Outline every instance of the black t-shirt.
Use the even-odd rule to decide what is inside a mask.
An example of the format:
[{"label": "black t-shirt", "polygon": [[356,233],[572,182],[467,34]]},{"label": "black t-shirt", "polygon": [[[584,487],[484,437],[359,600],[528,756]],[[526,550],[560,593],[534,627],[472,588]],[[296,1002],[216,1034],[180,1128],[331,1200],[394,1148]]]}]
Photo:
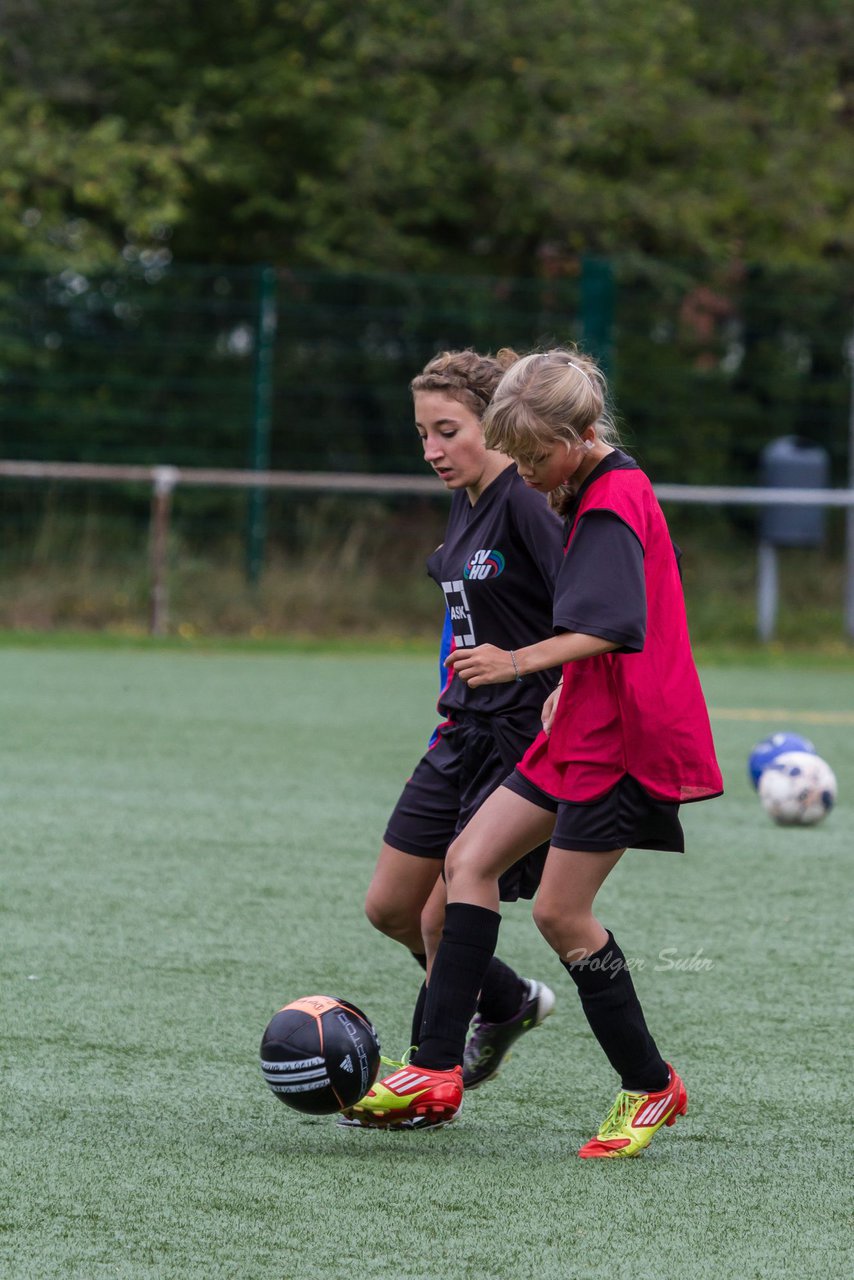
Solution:
[{"label": "black t-shirt", "polygon": [[[580,519],[570,549],[563,560],[556,583],[553,620],[555,632],[572,631],[599,637],[617,644],[623,652],[641,652],[645,643],[647,610],[643,549],[637,536],[616,513],[603,510],[591,510]],[[569,536],[581,497],[595,480],[611,470],[638,469],[637,463],[620,449],[605,457],[584,481],[566,517],[565,538]]]},{"label": "black t-shirt", "polygon": [[[428,572],[444,592],[452,624],[456,649],[488,643],[506,650],[522,648],[551,636],[554,585],[563,559],[563,530],[561,520],[551,511],[542,495],[524,485],[513,465],[508,465],[472,506],[464,489],[453,494],[444,543],[428,558]],[[451,679],[439,698],[439,710],[452,718],[455,711],[466,710],[488,715],[539,712],[560,673],[555,668],[515,682],[470,688],[457,677]]]}]

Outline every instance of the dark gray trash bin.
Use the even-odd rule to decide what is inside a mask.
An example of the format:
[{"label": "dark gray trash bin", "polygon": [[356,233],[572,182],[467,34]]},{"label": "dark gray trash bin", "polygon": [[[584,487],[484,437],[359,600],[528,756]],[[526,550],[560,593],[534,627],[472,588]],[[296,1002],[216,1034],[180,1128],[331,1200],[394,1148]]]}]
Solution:
[{"label": "dark gray trash bin", "polygon": [[[830,459],[827,450],[799,436],[784,436],[773,441],[763,449],[760,455],[760,486],[768,487],[821,489],[828,487],[830,476]],[[823,542],[825,523],[824,508],[820,506],[773,505],[762,508],[760,526],[760,539],[777,547],[815,547]]]}]

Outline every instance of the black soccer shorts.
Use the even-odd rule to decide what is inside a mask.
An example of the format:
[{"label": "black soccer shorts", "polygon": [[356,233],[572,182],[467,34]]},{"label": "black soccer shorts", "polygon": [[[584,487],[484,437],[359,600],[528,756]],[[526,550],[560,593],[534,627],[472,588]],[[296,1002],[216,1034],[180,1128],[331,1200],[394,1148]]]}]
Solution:
[{"label": "black soccer shorts", "polygon": [[678,815],[679,803],[656,801],[634,778],[627,774],[603,796],[592,802],[564,802],[549,795],[516,770],[502,783],[511,791],[557,815],[556,824],[550,843],[555,847],[570,850],[604,852],[619,848],[653,849],[680,852],[684,852],[684,834]]},{"label": "black soccer shorts", "polygon": [[[532,739],[509,726],[506,720],[464,713],[455,721],[442,724],[436,740],[419,762],[404,789],[389,819],[383,841],[392,847],[418,857],[444,859],[450,844],[487,797],[505,781],[509,770],[524,753]],[[506,901],[533,897],[539,884],[548,846],[544,845],[521,859],[502,876],[499,885],[501,900]]]}]

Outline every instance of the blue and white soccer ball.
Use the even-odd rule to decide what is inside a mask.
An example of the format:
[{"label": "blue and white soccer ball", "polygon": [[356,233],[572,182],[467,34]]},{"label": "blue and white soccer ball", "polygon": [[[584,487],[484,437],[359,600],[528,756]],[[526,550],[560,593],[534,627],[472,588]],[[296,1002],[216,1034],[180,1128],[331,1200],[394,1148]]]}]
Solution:
[{"label": "blue and white soccer ball", "polygon": [[817,754],[816,749],[811,741],[794,733],[776,732],[755,745],[750,754],[748,764],[749,773],[754,789],[758,788],[760,777],[765,768],[775,759],[784,752],[806,752],[810,754]]},{"label": "blue and white soccer ball", "polygon": [[776,756],[763,771],[759,780],[758,793],[763,808],[777,824],[787,826],[811,826],[823,820],[833,806],[837,793],[837,782],[831,767],[818,754],[801,751],[789,751]]}]

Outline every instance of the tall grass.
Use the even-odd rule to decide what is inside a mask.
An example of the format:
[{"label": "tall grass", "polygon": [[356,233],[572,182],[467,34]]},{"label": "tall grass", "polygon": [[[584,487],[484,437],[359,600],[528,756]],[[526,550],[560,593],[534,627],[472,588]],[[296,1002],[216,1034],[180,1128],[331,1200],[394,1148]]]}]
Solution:
[{"label": "tall grass", "polygon": [[[168,560],[169,632],[182,635],[435,638],[441,617],[442,597],[426,575],[425,557],[442,539],[447,506],[443,501],[321,497],[271,499],[264,562],[256,583],[247,580],[243,502],[235,498],[214,505],[208,495],[179,495],[172,524]],[[21,630],[82,629],[145,634],[150,624],[150,578],[147,511],[143,503],[132,517],[94,495],[73,508],[47,495],[26,522],[0,510],[4,552],[0,566],[0,627]],[[667,515],[680,548],[689,618],[695,643],[756,643],[756,537],[753,519],[671,506]],[[838,646],[843,640],[844,561],[841,517],[830,520],[826,547],[780,552],[780,594],[777,635],[779,643],[815,647]]]}]

